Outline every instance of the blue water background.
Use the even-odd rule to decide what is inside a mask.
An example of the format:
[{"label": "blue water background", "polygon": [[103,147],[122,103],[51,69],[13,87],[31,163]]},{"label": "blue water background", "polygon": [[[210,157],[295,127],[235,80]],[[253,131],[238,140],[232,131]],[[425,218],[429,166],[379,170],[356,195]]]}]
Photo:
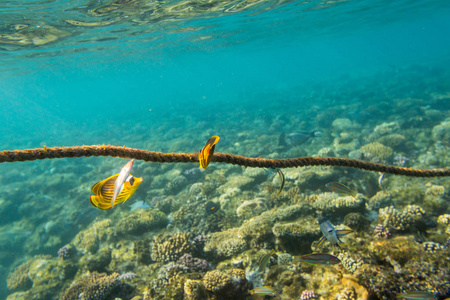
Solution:
[{"label": "blue water background", "polygon": [[[154,49],[152,42],[135,40],[129,43],[120,40],[109,44],[103,51],[97,50],[90,52],[88,44],[86,51],[53,57],[24,57],[19,53],[3,55],[3,70],[0,74],[2,85],[0,95],[4,106],[0,114],[2,136],[8,136],[7,146],[23,148],[22,142],[27,141],[27,147],[34,147],[43,142],[49,145],[68,145],[96,143],[120,143],[120,138],[105,136],[101,132],[127,125],[137,119],[152,119],[178,111],[182,114],[202,114],[201,108],[210,111],[228,110],[245,102],[261,106],[274,104],[283,107],[284,101],[299,99],[307,88],[318,83],[331,90],[341,77],[365,77],[390,69],[414,65],[448,67],[449,63],[450,35],[449,6],[446,1],[401,1],[397,3],[368,1],[344,2],[334,7],[305,12],[299,11],[297,2],[254,16],[244,13],[219,18],[217,26],[201,31],[206,35],[222,30],[246,28],[238,43],[235,37],[215,39],[192,43],[182,34],[168,34],[166,47]],[[269,92],[279,94],[278,100],[264,95]],[[79,134],[80,130],[93,133],[85,137]],[[28,54],[43,51],[38,49],[28,49]],[[193,20],[201,24],[213,21]],[[296,109],[301,109],[302,103],[295,103]]]}]

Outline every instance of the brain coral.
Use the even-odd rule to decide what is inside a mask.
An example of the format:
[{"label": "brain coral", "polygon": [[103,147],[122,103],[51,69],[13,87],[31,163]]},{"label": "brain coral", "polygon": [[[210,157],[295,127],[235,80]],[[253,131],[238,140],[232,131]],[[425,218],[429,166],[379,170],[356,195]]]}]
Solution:
[{"label": "brain coral", "polygon": [[393,153],[393,152],[392,148],[386,146],[378,142],[374,142],[363,146],[360,148],[360,152],[368,159],[373,160],[371,159],[377,158],[381,160],[381,161],[385,161],[391,157]]},{"label": "brain coral", "polygon": [[172,235],[162,238],[162,239],[155,237],[152,249],[152,253],[151,256],[154,261],[159,261],[164,262],[175,261],[185,253],[191,252],[193,247],[189,240],[189,233],[176,233]]}]

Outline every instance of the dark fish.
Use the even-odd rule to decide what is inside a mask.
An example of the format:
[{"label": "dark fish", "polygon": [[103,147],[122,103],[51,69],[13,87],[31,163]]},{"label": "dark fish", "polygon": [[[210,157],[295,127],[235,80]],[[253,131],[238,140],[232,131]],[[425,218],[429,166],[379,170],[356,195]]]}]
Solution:
[{"label": "dark fish", "polygon": [[348,196],[356,197],[358,193],[357,191],[353,190],[342,184],[337,182],[330,182],[332,183],[328,183],[325,185],[326,187],[334,192],[344,195],[350,195]]},{"label": "dark fish", "polygon": [[277,169],[271,168],[269,170],[265,170],[266,172],[273,173],[277,172],[279,174],[280,178],[282,181],[281,186],[277,194],[277,198],[280,195],[284,187],[285,183],[285,177],[281,169]]},{"label": "dark fish", "polygon": [[281,193],[285,184],[285,177],[281,170],[282,169],[278,169],[278,171],[277,171],[282,181],[280,188],[277,194],[278,197]]},{"label": "dark fish", "polygon": [[316,254],[312,254],[300,256],[294,256],[293,261],[294,263],[299,262],[305,262],[314,265],[330,265],[339,264],[341,261],[336,257],[332,255],[326,254],[322,254],[318,253]]},{"label": "dark fish", "polygon": [[297,132],[291,133],[285,136],[285,143],[289,145],[298,145],[302,144],[306,142],[310,139],[319,136],[320,132],[321,131],[315,130],[314,131],[308,132]]},{"label": "dark fish", "polygon": [[205,213],[208,215],[212,214],[220,210],[220,204],[212,201],[208,201],[205,205]]}]

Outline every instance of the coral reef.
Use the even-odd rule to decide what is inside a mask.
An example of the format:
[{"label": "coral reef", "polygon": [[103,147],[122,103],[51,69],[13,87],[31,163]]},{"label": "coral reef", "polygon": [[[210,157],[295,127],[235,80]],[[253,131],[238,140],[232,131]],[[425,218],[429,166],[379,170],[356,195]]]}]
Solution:
[{"label": "coral reef", "polygon": [[119,275],[118,273],[114,273],[109,276],[105,274],[100,274],[95,272],[78,280],[65,291],[61,296],[61,300],[71,300],[75,299],[92,300],[104,300],[109,298],[112,294],[116,294],[118,289],[117,288],[121,283],[118,279]]},{"label": "coral reef", "polygon": [[353,273],[358,269],[358,267],[362,265],[363,263],[361,258],[355,258],[355,255],[350,255],[349,251],[341,251],[337,256],[341,261],[342,266],[343,266],[346,271],[352,274]]},{"label": "coral reef", "polygon": [[189,300],[206,299],[207,297],[205,288],[201,280],[193,280],[187,279],[184,284],[184,299]]},{"label": "coral reef", "polygon": [[172,235],[166,236],[161,238],[155,237],[153,243],[151,256],[154,261],[167,262],[171,261],[175,261],[184,254],[192,252],[192,245],[189,239],[189,233],[176,233]]},{"label": "coral reef", "polygon": [[203,281],[205,288],[209,293],[214,295],[214,299],[235,299],[237,300],[242,299],[246,299],[247,295],[248,286],[248,282],[245,276],[245,272],[240,269],[228,269],[226,270],[215,270],[207,272],[203,278]]},{"label": "coral reef", "polygon": [[373,210],[388,206],[388,205],[392,205],[392,200],[391,195],[387,192],[383,190],[379,191],[375,194],[375,195],[370,198],[367,204],[367,208]]},{"label": "coral reef", "polygon": [[356,292],[354,288],[347,288],[343,289],[336,299],[339,300],[357,300],[358,298]]},{"label": "coral reef", "polygon": [[379,222],[386,228],[392,228],[400,231],[404,231],[409,229],[410,227],[414,225],[417,220],[421,218],[421,216],[426,212],[422,208],[416,205],[407,205],[402,212],[398,212],[393,206],[386,207],[379,210]]},{"label": "coral reef", "polygon": [[363,146],[360,148],[360,152],[364,155],[365,158],[371,161],[379,162],[383,162],[387,160],[391,157],[393,153],[393,149],[382,144],[378,142],[374,142]]},{"label": "coral reef", "polygon": [[163,227],[167,224],[167,219],[164,213],[158,210],[154,209],[149,209],[145,210],[139,210],[127,215],[120,220],[117,225],[116,229],[118,233],[125,234],[132,234],[136,235],[143,234],[151,230]]},{"label": "coral reef", "polygon": [[177,260],[177,265],[181,266],[189,273],[194,273],[205,274],[210,268],[210,267],[207,261],[203,259],[195,258],[192,255],[185,253]]},{"label": "coral reef", "polygon": [[212,252],[220,257],[224,258],[228,258],[242,252],[248,248],[247,243],[244,239],[240,238],[238,232],[239,228],[235,228],[224,231],[213,233],[209,238],[205,246],[205,251]]},{"label": "coral reef", "polygon": [[273,226],[272,230],[274,235],[277,239],[281,246],[288,252],[296,254],[302,251],[302,253],[306,253],[310,251],[312,242],[320,237],[320,230],[318,226],[315,218],[311,217],[306,217],[308,218],[303,218],[301,223],[277,223]]},{"label": "coral reef", "polygon": [[360,197],[355,198],[351,196],[340,196],[335,193],[320,193],[322,194],[315,195],[314,199],[310,197],[310,201],[314,201],[313,202],[312,206],[317,210],[323,213],[333,213],[344,214],[353,211],[364,210],[364,199]]},{"label": "coral reef", "polygon": [[245,219],[251,217],[261,214],[263,211],[267,210],[266,200],[262,198],[256,198],[252,200],[247,200],[242,203],[236,210],[236,213],[238,217],[245,218]]},{"label": "coral reef", "polygon": [[16,268],[10,273],[9,274],[7,278],[7,286],[9,290],[25,290],[31,287],[32,286],[32,282],[28,274],[30,267],[31,261],[27,261]]}]

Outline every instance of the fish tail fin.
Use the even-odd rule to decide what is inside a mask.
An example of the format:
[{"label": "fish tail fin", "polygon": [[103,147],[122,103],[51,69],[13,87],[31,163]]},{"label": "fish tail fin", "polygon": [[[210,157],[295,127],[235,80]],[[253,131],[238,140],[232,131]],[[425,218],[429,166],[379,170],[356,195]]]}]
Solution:
[{"label": "fish tail fin", "polygon": [[316,250],[317,249],[323,244],[326,239],[325,235],[324,237],[323,235],[319,241],[318,245],[316,246]]}]

